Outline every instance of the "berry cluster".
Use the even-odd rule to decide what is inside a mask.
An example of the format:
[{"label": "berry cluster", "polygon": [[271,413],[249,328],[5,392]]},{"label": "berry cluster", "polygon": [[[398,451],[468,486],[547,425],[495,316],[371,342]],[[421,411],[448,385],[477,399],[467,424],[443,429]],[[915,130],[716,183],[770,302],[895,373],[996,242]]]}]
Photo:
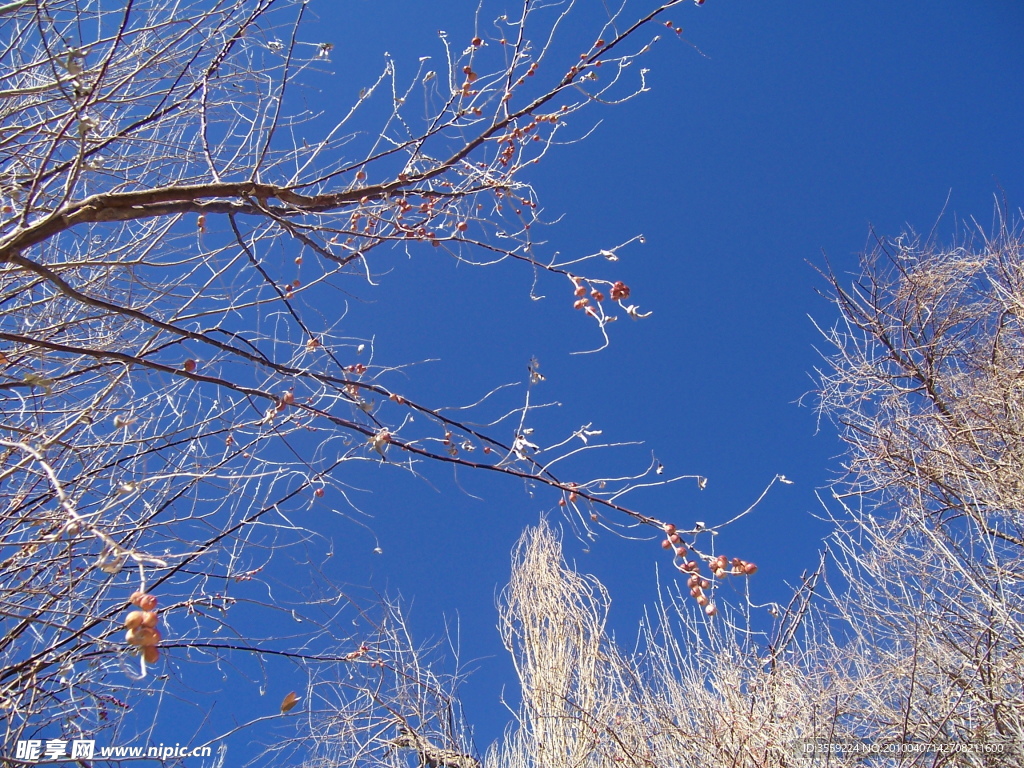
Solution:
[{"label": "berry cluster", "polygon": [[[751,576],[758,571],[756,564],[735,557],[730,559],[723,555],[712,557],[704,557],[685,542],[674,524],[666,524],[663,529],[666,537],[662,542],[662,547],[673,552],[676,567],[680,572],[690,574],[687,583],[691,595],[710,617],[717,613],[717,608],[706,591],[712,589],[712,581],[700,574],[702,563],[706,565],[715,579],[723,579],[729,576]],[[684,559],[692,552],[701,559]]]},{"label": "berry cluster", "polygon": [[138,590],[130,596],[130,602],[140,610],[129,611],[124,620],[124,625],[126,629],[126,641],[129,645],[140,648],[143,657],[147,663],[153,664],[159,659],[159,651],[157,647],[162,638],[160,632],[156,628],[159,618],[157,614],[157,597]]}]

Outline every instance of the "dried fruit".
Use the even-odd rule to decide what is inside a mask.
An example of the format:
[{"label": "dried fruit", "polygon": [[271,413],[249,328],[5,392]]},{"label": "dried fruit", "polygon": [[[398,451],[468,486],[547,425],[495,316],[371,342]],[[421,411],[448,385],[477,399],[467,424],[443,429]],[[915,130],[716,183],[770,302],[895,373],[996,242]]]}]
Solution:
[{"label": "dried fruit", "polygon": [[142,647],[142,654],[146,663],[151,664],[155,664],[159,657],[159,651],[158,646],[152,645]]},{"label": "dried fruit", "polygon": [[158,630],[151,628],[143,627],[139,627],[134,629],[129,629],[126,633],[126,642],[131,645],[136,646],[155,646],[160,642],[161,636]]},{"label": "dried fruit", "polygon": [[125,618],[124,623],[125,628],[129,630],[136,629],[142,626],[145,612],[137,610],[128,613]]},{"label": "dried fruit", "polygon": [[194,373],[197,368],[197,362],[193,359],[187,359],[183,364],[183,369],[188,373]]},{"label": "dried fruit", "polygon": [[756,564],[752,563],[746,563],[742,569],[744,574],[749,576],[757,572],[758,568]]},{"label": "dried fruit", "polygon": [[144,611],[153,611],[157,606],[157,598],[154,596],[141,591],[137,591],[130,596],[130,603],[140,608]]},{"label": "dried fruit", "polygon": [[617,281],[611,286],[610,295],[612,300],[617,300],[629,298],[630,294],[630,289],[621,281]]}]

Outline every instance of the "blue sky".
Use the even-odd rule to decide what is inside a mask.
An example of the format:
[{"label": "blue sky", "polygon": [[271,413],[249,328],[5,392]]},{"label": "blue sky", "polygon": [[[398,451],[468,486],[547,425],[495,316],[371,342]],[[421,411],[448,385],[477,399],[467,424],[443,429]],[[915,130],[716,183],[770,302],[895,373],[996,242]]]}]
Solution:
[{"label": "blue sky", "polygon": [[[996,196],[1015,212],[1024,201],[1024,48],[1024,6],[1014,2],[754,2],[750,0],[711,0],[673,12],[687,42],[665,37],[648,58],[650,91],[625,105],[576,116],[577,136],[601,122],[585,141],[560,148],[528,173],[549,218],[563,218],[544,233],[549,251],[590,253],[642,233],[647,243],[630,247],[600,276],[626,281],[650,319],[612,325],[612,347],[596,355],[572,355],[599,342],[592,325],[570,307],[563,284],[541,281],[542,302],[530,300],[531,273],[512,264],[477,270],[424,253],[398,258],[378,288],[355,288],[351,316],[355,332],[372,335],[378,360],[393,364],[435,360],[409,369],[409,390],[426,402],[469,403],[500,383],[525,380],[527,362],[535,355],[547,377],[536,396],[563,404],[544,416],[545,442],[591,421],[609,441],[642,440],[645,446],[591,457],[576,466],[582,474],[618,473],[642,467],[653,453],[671,472],[708,476],[703,493],[691,481],[635,495],[632,506],[682,525],[727,520],[750,504],[777,472],[796,481],[774,489],[756,511],[718,538],[724,552],[758,562],[755,597],[782,600],[803,569],[813,567],[827,527],[816,495],[841,471],[841,448],[829,423],[819,425],[810,392],[822,342],[808,316],[827,326],[836,314],[818,294],[824,252],[839,272],[852,272],[873,230],[894,237],[907,227],[949,241],[973,216],[982,227],[991,227]],[[374,539],[357,527],[337,523],[332,577],[404,597],[411,605],[412,628],[423,641],[457,629],[463,660],[477,669],[462,692],[481,749],[498,736],[509,719],[499,700],[503,686],[514,692],[515,678],[496,631],[495,598],[508,577],[510,550],[523,528],[547,513],[558,521],[557,497],[505,479],[433,471],[428,482],[363,468],[358,480],[374,492],[360,497],[385,554],[373,555]],[[410,76],[420,55],[440,56],[435,29],[465,36],[472,28],[474,2],[365,1],[316,5],[318,34],[335,43],[332,61],[342,100],[370,81],[388,50]],[[567,534],[566,554],[582,570],[597,575],[613,594],[612,626],[624,642],[631,640],[644,606],[656,600],[655,569],[672,578],[657,542],[628,541],[607,534],[586,545]],[[565,39],[589,40],[592,30],[569,28]]]}]

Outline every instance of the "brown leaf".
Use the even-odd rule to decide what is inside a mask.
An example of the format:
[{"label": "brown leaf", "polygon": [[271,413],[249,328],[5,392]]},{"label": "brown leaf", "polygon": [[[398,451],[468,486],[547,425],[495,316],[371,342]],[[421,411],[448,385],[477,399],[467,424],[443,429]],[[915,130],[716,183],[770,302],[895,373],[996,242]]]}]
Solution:
[{"label": "brown leaf", "polygon": [[280,706],[280,710],[282,714],[290,711],[296,706],[300,699],[294,691],[287,694],[282,701]]}]

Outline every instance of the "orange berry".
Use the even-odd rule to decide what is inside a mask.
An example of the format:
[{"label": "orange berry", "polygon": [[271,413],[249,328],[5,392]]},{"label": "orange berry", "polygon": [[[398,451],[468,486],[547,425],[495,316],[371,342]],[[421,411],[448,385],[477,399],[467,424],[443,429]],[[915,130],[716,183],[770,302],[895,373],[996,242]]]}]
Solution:
[{"label": "orange berry", "polygon": [[157,606],[157,597],[140,591],[135,591],[130,597],[129,602],[145,611],[153,611]]},{"label": "orange berry", "polygon": [[160,633],[156,630],[151,628],[139,627],[140,628],[130,629],[126,632],[126,641],[129,645],[138,646],[153,646],[159,643],[161,639]]}]

